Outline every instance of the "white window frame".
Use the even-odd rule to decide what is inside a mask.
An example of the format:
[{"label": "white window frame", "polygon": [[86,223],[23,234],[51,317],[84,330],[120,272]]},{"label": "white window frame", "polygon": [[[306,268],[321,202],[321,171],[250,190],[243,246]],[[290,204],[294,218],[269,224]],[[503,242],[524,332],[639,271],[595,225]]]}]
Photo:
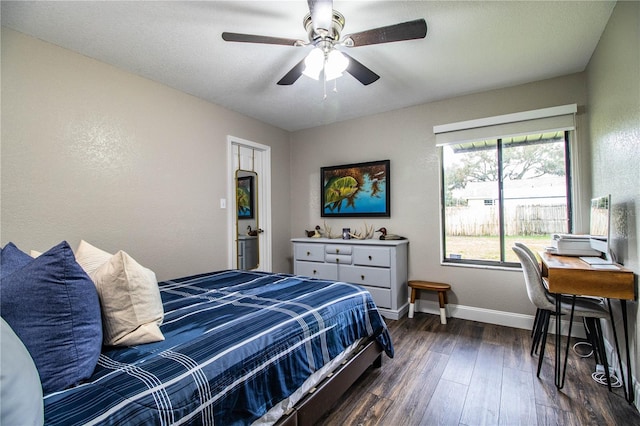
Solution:
[{"label": "white window frame", "polygon": [[[444,165],[442,161],[442,146],[457,144],[481,140],[500,139],[525,135],[558,131],[573,132],[568,143],[574,146],[575,132],[575,115],[577,111],[577,103],[559,106],[496,116],[433,126],[437,148],[439,147],[441,162],[441,175],[444,171]],[[441,261],[447,264],[455,264],[493,266],[501,267],[513,265],[503,262],[477,260],[449,259],[442,249],[444,245],[444,240],[440,243],[441,251]],[[575,203],[574,179],[571,178],[568,196],[569,207]],[[445,239],[444,228],[444,205],[441,205],[441,238]],[[573,177],[575,169],[574,159],[570,158],[570,170],[566,171]],[[441,194],[440,201],[444,201],[443,188],[444,180],[441,176]],[[567,154],[574,153],[574,149],[569,149]]]}]

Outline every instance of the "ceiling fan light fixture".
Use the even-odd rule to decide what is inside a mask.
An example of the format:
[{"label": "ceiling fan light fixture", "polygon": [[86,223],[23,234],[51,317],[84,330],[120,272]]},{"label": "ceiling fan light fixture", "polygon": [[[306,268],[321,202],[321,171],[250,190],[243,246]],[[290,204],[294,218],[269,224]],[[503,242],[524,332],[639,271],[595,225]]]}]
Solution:
[{"label": "ceiling fan light fixture", "polygon": [[307,76],[316,80],[319,80],[320,74],[324,67],[324,61],[325,59],[323,49],[316,47],[308,54],[304,61],[305,65],[305,68],[302,73]]},{"label": "ceiling fan light fixture", "polygon": [[312,51],[277,82],[278,85],[288,86],[293,84],[302,74],[319,81],[322,72],[324,81],[337,79],[346,71],[364,85],[368,85],[378,80],[380,76],[355,59],[336,50],[336,46],[343,48],[349,48],[425,38],[427,33],[427,25],[425,19],[419,19],[371,29],[350,34],[341,39],[341,34],[345,24],[345,19],[342,14],[333,9],[333,0],[308,0],[309,12],[303,19],[303,24],[308,36],[308,42],[294,39],[247,34],[223,32],[222,37],[225,41],[282,45],[302,47],[315,47]]},{"label": "ceiling fan light fixture", "polygon": [[324,69],[325,75],[325,79],[328,81],[335,79],[342,76],[349,64],[349,59],[341,52],[333,48],[328,54],[326,63]]}]

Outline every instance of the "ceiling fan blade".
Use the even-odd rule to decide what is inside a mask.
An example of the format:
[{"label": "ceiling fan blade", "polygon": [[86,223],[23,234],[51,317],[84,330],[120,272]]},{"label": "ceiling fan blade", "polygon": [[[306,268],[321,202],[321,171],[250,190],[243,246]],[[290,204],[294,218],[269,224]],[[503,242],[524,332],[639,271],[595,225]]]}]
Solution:
[{"label": "ceiling fan blade", "polygon": [[292,85],[302,74],[305,68],[304,60],[307,58],[303,58],[300,62],[291,69],[281,80],[276,83],[279,85]]},{"label": "ceiling fan blade", "polygon": [[381,77],[375,73],[349,55],[342,53],[349,58],[349,64],[346,71],[354,77],[364,85],[368,85],[378,80]]},{"label": "ceiling fan blade", "polygon": [[328,32],[332,29],[333,9],[333,0],[307,0],[311,17],[313,28],[317,33],[320,28]]},{"label": "ceiling fan blade", "polygon": [[254,43],[273,44],[277,45],[300,46],[307,43],[300,40],[284,38],[256,35],[236,33],[227,32],[223,32],[222,35],[223,40],[227,41],[240,42]]},{"label": "ceiling fan blade", "polygon": [[392,42],[415,39],[424,38],[427,32],[427,25],[425,19],[420,19],[364,31],[344,36],[343,44],[348,47],[354,47]]}]

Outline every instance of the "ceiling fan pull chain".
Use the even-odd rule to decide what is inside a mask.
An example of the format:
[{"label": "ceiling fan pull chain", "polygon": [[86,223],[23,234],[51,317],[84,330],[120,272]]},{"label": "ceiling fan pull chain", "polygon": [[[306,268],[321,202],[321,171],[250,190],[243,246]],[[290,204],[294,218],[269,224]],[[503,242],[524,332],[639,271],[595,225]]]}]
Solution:
[{"label": "ceiling fan pull chain", "polygon": [[[323,101],[327,99],[326,82],[327,84],[326,77],[326,76],[323,76]],[[323,73],[324,75],[324,72]]]}]

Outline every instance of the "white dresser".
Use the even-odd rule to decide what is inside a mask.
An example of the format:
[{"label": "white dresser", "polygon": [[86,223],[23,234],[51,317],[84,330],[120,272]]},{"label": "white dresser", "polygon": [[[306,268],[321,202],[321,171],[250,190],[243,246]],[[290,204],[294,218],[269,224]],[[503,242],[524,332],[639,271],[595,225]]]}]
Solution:
[{"label": "white dresser", "polygon": [[361,240],[353,239],[349,240],[318,238],[296,238],[291,240],[293,244],[294,274],[353,283],[365,287],[371,294],[380,311],[385,317],[396,320],[408,312],[408,301],[407,278],[408,260],[407,256],[408,240],[379,240],[375,239]]}]

